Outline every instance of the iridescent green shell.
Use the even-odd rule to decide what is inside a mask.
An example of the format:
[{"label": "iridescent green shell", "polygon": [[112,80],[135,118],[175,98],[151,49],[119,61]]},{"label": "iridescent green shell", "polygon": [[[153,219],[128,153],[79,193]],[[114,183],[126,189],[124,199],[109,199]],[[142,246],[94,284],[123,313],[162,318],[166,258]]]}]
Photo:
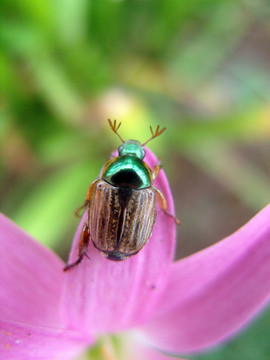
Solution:
[{"label": "iridescent green shell", "polygon": [[112,159],[107,162],[104,167],[102,175],[102,179],[114,186],[129,186],[135,189],[142,189],[153,186],[152,185],[151,169],[144,161],[133,155],[124,155]]}]

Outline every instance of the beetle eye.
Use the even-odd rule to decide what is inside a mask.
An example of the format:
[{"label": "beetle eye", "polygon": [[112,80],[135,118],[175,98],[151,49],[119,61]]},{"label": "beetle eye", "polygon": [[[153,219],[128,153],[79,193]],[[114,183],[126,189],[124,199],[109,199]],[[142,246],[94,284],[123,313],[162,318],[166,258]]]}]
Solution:
[{"label": "beetle eye", "polygon": [[118,154],[120,155],[123,149],[123,145],[121,145],[118,149]]},{"label": "beetle eye", "polygon": [[143,159],[144,158],[146,154],[144,149],[142,146],[141,150],[141,154],[142,158],[140,159]]}]

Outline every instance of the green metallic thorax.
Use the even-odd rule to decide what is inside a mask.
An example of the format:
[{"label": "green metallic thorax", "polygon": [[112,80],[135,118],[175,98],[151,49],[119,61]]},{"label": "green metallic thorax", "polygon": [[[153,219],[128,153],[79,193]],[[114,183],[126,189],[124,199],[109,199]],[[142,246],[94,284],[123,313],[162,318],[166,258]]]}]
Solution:
[{"label": "green metallic thorax", "polygon": [[141,143],[135,140],[126,140],[118,149],[119,156],[112,159],[107,162],[104,167],[102,175],[102,179],[106,181],[112,185],[120,188],[141,189],[147,188],[152,186],[152,172],[150,168],[143,160],[145,156],[145,151]]},{"label": "green metallic thorax", "polygon": [[151,170],[147,164],[144,161],[133,155],[124,155],[108,160],[104,167],[102,175],[102,179],[103,179],[114,186],[129,186],[136,189],[141,189],[146,188],[152,186]]}]

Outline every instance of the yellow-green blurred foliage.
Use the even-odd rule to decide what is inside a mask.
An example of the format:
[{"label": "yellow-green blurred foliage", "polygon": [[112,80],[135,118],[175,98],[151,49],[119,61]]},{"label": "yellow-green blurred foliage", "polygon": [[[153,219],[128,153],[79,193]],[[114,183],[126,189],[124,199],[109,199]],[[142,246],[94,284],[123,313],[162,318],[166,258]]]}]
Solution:
[{"label": "yellow-green blurred foliage", "polygon": [[[0,45],[1,99],[0,138],[1,165],[0,192],[1,210],[39,240],[58,251],[61,256],[66,257],[78,221],[73,215],[74,211],[83,201],[88,185],[97,177],[102,166],[112,150],[119,146],[119,141],[106,124],[108,117],[123,122],[120,131],[122,137],[145,141],[150,135],[149,126],[167,126],[167,132],[148,145],[162,161],[171,184],[175,199],[177,216],[181,219],[182,225],[178,232],[180,241],[178,257],[185,256],[214,242],[231,233],[270,201],[270,104],[270,8],[268,0],[175,0],[114,0],[2,0]],[[264,359],[264,353],[248,353],[236,360]],[[221,352],[215,359],[234,358]]]}]

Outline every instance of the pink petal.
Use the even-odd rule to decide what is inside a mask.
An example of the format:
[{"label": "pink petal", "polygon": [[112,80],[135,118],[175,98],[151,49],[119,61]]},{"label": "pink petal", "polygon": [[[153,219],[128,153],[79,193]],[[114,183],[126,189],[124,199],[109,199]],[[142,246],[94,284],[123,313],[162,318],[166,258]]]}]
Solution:
[{"label": "pink petal", "polygon": [[[91,260],[84,258],[81,264],[66,272],[66,287],[63,299],[64,313],[68,326],[90,332],[111,332],[118,331],[142,322],[147,318],[152,311],[160,293],[165,285],[170,264],[173,258],[175,245],[175,222],[163,212],[158,210],[157,220],[152,236],[149,241],[139,254],[121,262],[115,262],[105,259],[90,243],[88,251]],[[167,199],[169,212],[173,212],[173,202],[168,183],[163,171],[161,171],[155,184],[163,193]],[[69,262],[73,262],[77,257],[79,236],[86,213],[76,233],[74,240]],[[152,168],[157,162],[157,158],[147,149],[146,161]]]},{"label": "pink petal", "polygon": [[206,348],[223,340],[238,330],[267,303],[270,297],[270,204],[244,226],[236,232],[222,241],[202,251],[175,263],[171,267],[170,281],[159,303],[158,309],[152,319],[143,328],[151,341],[158,347],[172,353],[184,353]]},{"label": "pink petal", "polygon": [[62,270],[63,266],[63,262],[51,251],[35,241],[5,216],[0,214],[0,282],[1,286],[0,297],[0,318],[9,321],[17,321],[33,325],[56,326],[61,323],[59,316],[59,308],[64,276]]},{"label": "pink petal", "polygon": [[0,358],[7,360],[47,360],[51,359],[58,360],[67,360],[72,359],[81,352],[85,347],[93,342],[93,339],[87,338],[83,338],[75,332],[61,330],[63,329],[50,328],[39,326],[35,326],[25,325],[7,322],[0,320]]}]

